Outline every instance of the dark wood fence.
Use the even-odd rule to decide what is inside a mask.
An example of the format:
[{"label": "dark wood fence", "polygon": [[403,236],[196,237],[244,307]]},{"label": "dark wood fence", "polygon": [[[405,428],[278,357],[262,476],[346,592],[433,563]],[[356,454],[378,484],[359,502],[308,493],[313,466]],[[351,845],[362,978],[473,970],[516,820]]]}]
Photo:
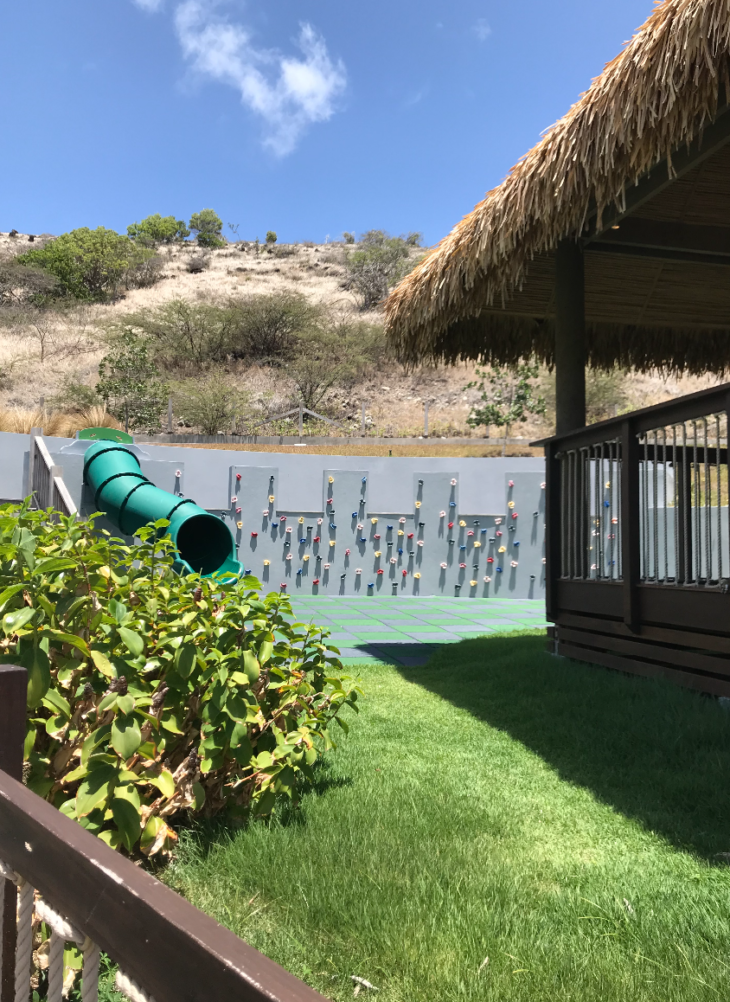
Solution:
[{"label": "dark wood fence", "polygon": [[546,594],[548,618],[554,622],[558,653],[572,658],[643,675],[660,676],[701,691],[730,697],[730,527],[728,523],[728,414],[730,410],[730,383],[542,441],[546,451]]},{"label": "dark wood fence", "polygon": [[[0,1002],[19,1002],[30,997],[30,957],[21,940],[28,937],[28,902],[37,915],[55,915],[58,942],[67,937],[83,944],[85,971],[84,1002],[95,998],[99,948],[120,966],[118,986],[134,1002],[150,998],[158,1002],[224,1002],[323,1002],[321,996],[165,886],[27,789],[21,782],[23,740],[25,732],[26,670],[0,665],[0,862],[12,878],[4,880]],[[49,969],[49,1000],[52,975]]]}]

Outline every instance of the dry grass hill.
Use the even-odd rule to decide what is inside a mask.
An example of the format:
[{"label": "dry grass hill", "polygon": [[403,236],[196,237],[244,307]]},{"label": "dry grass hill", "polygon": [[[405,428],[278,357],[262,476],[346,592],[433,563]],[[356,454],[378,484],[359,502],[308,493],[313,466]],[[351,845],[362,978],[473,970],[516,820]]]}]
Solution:
[{"label": "dry grass hill", "polygon": [[[0,427],[17,431],[39,420],[38,411],[45,406],[44,427],[62,433],[99,414],[68,417],[50,413],[49,403],[69,375],[93,387],[98,377],[98,366],[107,349],[103,334],[110,322],[181,299],[193,303],[216,303],[234,297],[283,292],[301,293],[310,302],[322,304],[376,325],[381,319],[377,312],[362,313],[355,295],[348,287],[344,245],[299,244],[257,248],[250,244],[232,244],[205,254],[205,266],[201,271],[190,270],[201,253],[193,244],[176,244],[159,251],[161,274],[155,285],[124,291],[112,303],[83,305],[56,311],[11,313],[0,327]],[[474,376],[474,366],[421,366],[409,371],[387,357],[367,369],[356,382],[331,388],[320,408],[357,434],[360,426],[361,408],[364,403],[369,434],[412,436],[422,435],[424,401],[429,401],[430,436],[483,436],[483,430],[473,430],[465,423],[478,394],[463,388]],[[712,384],[717,378],[664,378],[659,375],[618,374],[593,383],[594,418],[659,401]],[[259,419],[297,404],[295,391],[284,370],[261,364],[227,365],[226,377],[234,390],[245,391]],[[0,261],[39,245],[24,235],[0,234]],[[550,412],[512,429],[511,435],[536,436],[550,431]],[[549,399],[551,381],[546,373],[541,381]],[[280,423],[275,431],[288,430]]]}]

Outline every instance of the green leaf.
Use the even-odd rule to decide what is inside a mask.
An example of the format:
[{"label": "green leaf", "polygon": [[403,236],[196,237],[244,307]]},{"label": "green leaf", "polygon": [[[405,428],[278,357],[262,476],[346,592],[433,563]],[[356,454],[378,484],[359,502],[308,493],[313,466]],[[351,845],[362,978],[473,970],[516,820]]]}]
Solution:
[{"label": "green leaf", "polygon": [[245,722],[247,718],[248,707],[245,701],[242,697],[235,694],[230,694],[227,699],[225,705],[224,710],[232,720],[237,721]]},{"label": "green leaf", "polygon": [[33,708],[39,704],[50,687],[51,681],[50,663],[46,653],[39,645],[29,644],[22,648],[19,660],[22,666],[26,668],[28,673],[28,691],[27,702],[29,707]]},{"label": "green leaf", "polygon": [[36,574],[45,574],[56,573],[60,571],[74,569],[76,566],[76,561],[68,558],[53,557],[40,561],[36,564],[35,571]]},{"label": "green leaf", "polygon": [[118,633],[122,641],[133,656],[138,657],[144,652],[144,641],[137,633],[125,627],[118,627]]},{"label": "green leaf", "polygon": [[95,809],[102,806],[106,806],[115,784],[117,776],[117,769],[113,766],[104,764],[99,766],[91,771],[86,779],[80,784],[76,798],[76,811],[78,818],[89,814]]},{"label": "green leaf", "polygon": [[163,769],[158,776],[149,777],[149,781],[152,785],[156,786],[165,797],[169,799],[175,794],[175,782],[170,771]]},{"label": "green leaf", "polygon": [[124,621],[128,614],[128,609],[123,603],[115,599],[111,599],[108,604],[108,608],[109,612],[114,619],[117,625],[121,625]]},{"label": "green leaf", "polygon": [[9,600],[16,594],[26,588],[25,583],[17,583],[19,584],[14,584],[4,589],[0,594],[0,613],[2,611]]},{"label": "green leaf", "polygon": [[251,650],[243,650],[243,663],[244,671],[250,683],[254,683],[258,678],[260,674],[260,667],[259,662]]},{"label": "green leaf", "polygon": [[49,689],[42,701],[43,705],[48,709],[62,715],[67,721],[71,715],[71,710],[70,705],[66,699],[55,689]]},{"label": "green leaf", "polygon": [[137,750],[141,743],[141,735],[139,723],[134,716],[118,715],[112,724],[111,733],[111,745],[124,761],[131,757]]},{"label": "green leaf", "polygon": [[189,678],[195,664],[196,654],[196,647],[192,644],[188,643],[180,646],[177,651],[175,657],[175,663],[178,673],[184,678]]},{"label": "green leaf", "polygon": [[261,643],[259,650],[259,662],[264,665],[269,659],[273,651],[274,645],[272,641],[266,640]]},{"label": "green leaf", "polygon": [[105,654],[100,651],[92,649],[90,653],[93,662],[98,671],[108,679],[116,678],[117,674],[116,670]]},{"label": "green leaf", "polygon": [[36,609],[29,607],[24,608],[5,614],[2,618],[2,628],[6,635],[10,635],[15,633],[29,623],[34,617],[36,613]]},{"label": "green leaf", "polygon": [[135,707],[135,700],[131,695],[126,694],[118,696],[117,701],[117,706],[122,714],[128,715],[134,711]]},{"label": "green leaf", "polygon": [[87,643],[82,638],[75,635],[50,629],[43,629],[42,635],[58,642],[68,644],[78,649],[88,657],[90,653]]}]

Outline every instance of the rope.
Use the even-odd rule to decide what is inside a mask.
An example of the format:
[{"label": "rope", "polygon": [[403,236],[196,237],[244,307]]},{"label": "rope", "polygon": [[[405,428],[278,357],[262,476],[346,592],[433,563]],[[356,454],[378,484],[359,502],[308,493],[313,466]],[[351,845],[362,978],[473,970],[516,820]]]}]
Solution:
[{"label": "rope", "polygon": [[75,941],[79,947],[83,946],[86,940],[85,935],[77,930],[69,921],[64,918],[49,905],[48,902],[41,898],[35,902],[35,911],[37,916],[50,927],[52,931],[64,941]]},{"label": "rope", "polygon": [[12,881],[14,884],[19,885],[23,879],[10,867],[1,860],[0,861],[0,875],[3,879]]},{"label": "rope", "polygon": [[34,904],[34,888],[24,880],[19,885],[19,896],[15,969],[15,1002],[28,1002],[30,991],[30,975],[32,951],[32,924]]},{"label": "rope", "polygon": [[120,969],[116,971],[115,983],[115,987],[132,1002],[155,1002],[152,996],[147,995],[133,980]]}]

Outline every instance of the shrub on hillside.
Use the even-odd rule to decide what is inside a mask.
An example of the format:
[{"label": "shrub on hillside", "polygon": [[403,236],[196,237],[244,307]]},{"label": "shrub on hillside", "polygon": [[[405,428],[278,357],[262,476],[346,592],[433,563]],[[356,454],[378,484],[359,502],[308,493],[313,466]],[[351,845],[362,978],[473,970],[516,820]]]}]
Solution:
[{"label": "shrub on hillside", "polygon": [[196,240],[199,246],[210,248],[216,248],[225,246],[226,242],[222,235],[223,222],[213,209],[205,209],[200,212],[193,214],[189,222],[189,230],[196,234]]},{"label": "shrub on hillside", "polygon": [[144,218],[141,222],[131,224],[127,229],[128,236],[133,239],[149,245],[163,244],[169,244],[183,239],[190,235],[190,231],[185,225],[184,220],[176,220],[174,216],[163,217],[158,213]]},{"label": "shrub on hillside", "polygon": [[102,226],[94,230],[84,227],[59,236],[42,248],[30,251],[16,258],[16,263],[42,269],[56,278],[63,292],[80,300],[102,300],[115,294],[120,286],[128,288],[151,284],[159,278],[159,267],[150,266],[154,251]]},{"label": "shrub on hillside", "polygon": [[386,298],[390,289],[408,273],[412,267],[412,263],[409,259],[412,245],[403,237],[391,237],[383,230],[370,230],[362,236],[359,249],[349,253],[347,258],[348,280],[349,287],[353,289],[360,299],[362,308],[366,310],[375,307]]},{"label": "shrub on hillside", "polygon": [[275,231],[267,231],[266,236],[266,244],[271,245],[276,244],[277,240],[277,235]]},{"label": "shrub on hillside", "polygon": [[79,414],[99,405],[101,400],[95,389],[81,380],[76,372],[64,374],[60,385],[55,395],[49,399],[48,404],[53,409],[72,414]]},{"label": "shrub on hillside", "polygon": [[276,593],[260,598],[258,581],[250,577],[225,587],[215,580],[175,574],[171,542],[155,538],[169,524],[163,520],[142,530],[134,547],[94,530],[93,523],[31,510],[30,503],[0,508],[0,622],[4,635],[2,662],[23,664],[29,672],[27,733],[25,745],[29,787],[114,848],[151,855],[169,849],[176,837],[170,823],[195,813],[210,816],[225,811],[241,819],[272,814],[278,802],[295,800],[301,786],[313,779],[313,767],[324,750],[331,747],[333,723],[348,728],[339,715],[344,706],[355,707],[358,692],[327,648],[326,634],[315,626],[292,623],[289,599]]},{"label": "shrub on hillside", "polygon": [[169,387],[162,379],[156,364],[151,356],[148,343],[131,328],[125,328],[111,342],[109,351],[99,364],[99,381],[96,386],[96,392],[106,405],[110,413],[123,422],[126,431],[138,429],[151,434],[159,429],[162,411],[166,407],[169,395]]},{"label": "shrub on hillside", "polygon": [[220,433],[227,434],[232,432],[249,411],[248,395],[235,387],[219,372],[214,372],[202,378],[198,377],[176,387],[173,396],[174,413],[188,426],[198,427],[201,434],[213,436]]},{"label": "shrub on hillside", "polygon": [[5,308],[42,307],[49,305],[61,294],[61,287],[57,277],[41,267],[19,263],[17,258],[12,257],[0,261],[0,306]]}]

